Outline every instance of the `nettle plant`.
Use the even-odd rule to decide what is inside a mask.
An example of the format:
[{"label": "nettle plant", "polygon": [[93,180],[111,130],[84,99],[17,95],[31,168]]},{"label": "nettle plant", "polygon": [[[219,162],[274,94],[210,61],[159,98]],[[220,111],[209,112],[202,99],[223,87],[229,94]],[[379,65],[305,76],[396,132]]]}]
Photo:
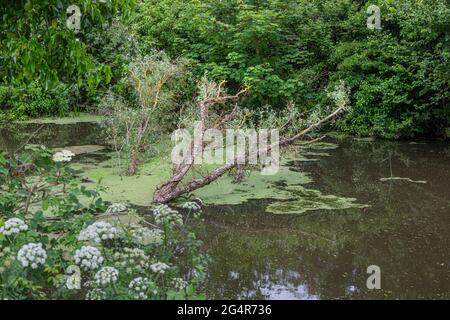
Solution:
[{"label": "nettle plant", "polygon": [[[28,145],[20,155],[7,155],[0,153],[0,299],[7,299],[168,299],[205,298],[197,292],[199,284],[203,281],[208,257],[200,252],[200,242],[185,224],[185,220],[179,212],[164,205],[155,208],[149,219],[138,219],[135,211],[122,204],[112,204],[107,207],[100,196],[100,187],[92,190],[80,184],[79,172],[70,167],[69,163],[75,155],[67,149],[54,153],[44,147]],[[182,207],[197,219],[202,208],[196,203],[188,203]]]}]

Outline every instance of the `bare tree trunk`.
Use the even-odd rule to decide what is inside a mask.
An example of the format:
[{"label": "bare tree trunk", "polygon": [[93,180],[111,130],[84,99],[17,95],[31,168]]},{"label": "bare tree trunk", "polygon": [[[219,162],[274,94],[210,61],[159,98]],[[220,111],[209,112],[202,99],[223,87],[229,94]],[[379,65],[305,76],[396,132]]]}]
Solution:
[{"label": "bare tree trunk", "polygon": [[238,164],[236,167],[237,170],[233,179],[233,183],[236,184],[240,184],[242,180],[244,172],[244,170],[243,165]]},{"label": "bare tree trunk", "polygon": [[128,175],[132,176],[136,174],[139,163],[139,154],[143,148],[143,140],[146,133],[147,121],[143,120],[139,125],[138,131],[135,142],[131,149],[128,164]]}]

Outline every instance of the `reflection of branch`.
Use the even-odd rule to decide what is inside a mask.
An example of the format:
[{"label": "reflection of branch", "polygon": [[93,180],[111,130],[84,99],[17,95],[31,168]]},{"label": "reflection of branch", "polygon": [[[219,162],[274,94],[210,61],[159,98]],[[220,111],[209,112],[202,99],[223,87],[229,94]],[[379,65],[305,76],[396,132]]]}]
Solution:
[{"label": "reflection of branch", "polygon": [[[291,227],[285,227],[281,228],[277,227],[276,229],[251,229],[245,228],[245,232],[248,234],[253,233],[253,234],[264,233],[272,233],[279,234],[283,232],[298,232],[302,234],[324,240],[330,243],[335,244],[337,241],[319,235],[315,233],[308,232]],[[234,224],[232,225],[217,222],[212,220],[207,223],[215,227],[227,230],[232,229],[234,232],[240,229],[244,230],[244,228],[239,228],[239,226]]]},{"label": "reflection of branch", "polygon": [[36,131],[32,133],[28,139],[18,148],[13,152],[16,153],[26,146],[31,140],[44,126],[44,124],[42,124]]}]

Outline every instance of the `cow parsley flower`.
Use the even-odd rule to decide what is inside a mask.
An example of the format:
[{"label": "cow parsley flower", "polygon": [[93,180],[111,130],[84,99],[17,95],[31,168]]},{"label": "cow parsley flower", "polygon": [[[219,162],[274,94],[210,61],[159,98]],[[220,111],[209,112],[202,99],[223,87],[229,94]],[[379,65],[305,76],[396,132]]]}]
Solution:
[{"label": "cow parsley flower", "polygon": [[75,263],[85,270],[92,270],[97,269],[104,260],[100,252],[96,247],[88,246],[84,246],[77,250],[76,251],[74,256],[75,262]]},{"label": "cow parsley flower", "polygon": [[136,278],[135,278],[130,282],[128,287],[131,292],[134,299],[146,299],[147,297],[146,291],[149,289],[149,284],[152,284],[151,283],[148,278],[138,277]]},{"label": "cow parsley flower", "polygon": [[135,242],[142,245],[148,245],[153,244],[158,245],[162,243],[163,241],[163,236],[164,234],[162,230],[158,229],[149,229],[144,227],[140,227],[133,230],[132,231],[132,236]]},{"label": "cow parsley flower", "polygon": [[113,203],[107,208],[106,213],[109,214],[118,213],[127,211],[127,207],[125,204],[121,203]]},{"label": "cow parsley flower", "polygon": [[86,300],[102,300],[106,299],[106,293],[102,290],[98,288],[93,288],[93,289],[89,291],[86,295]]},{"label": "cow parsley flower", "polygon": [[119,274],[119,272],[116,268],[107,266],[108,267],[104,267],[97,272],[94,277],[94,280],[97,285],[102,285],[102,286],[110,284],[117,282]]},{"label": "cow parsley flower", "polygon": [[174,278],[172,281],[172,285],[176,290],[180,291],[186,288],[188,284],[186,281],[181,278]]},{"label": "cow parsley flower", "polygon": [[156,273],[163,274],[171,267],[165,263],[161,262],[156,262],[158,263],[151,264],[150,267],[151,270]]},{"label": "cow parsley flower", "polygon": [[33,270],[44,264],[47,258],[46,251],[42,247],[42,243],[28,243],[21,248],[18,252],[17,256],[17,260],[20,262],[23,267],[31,267]]},{"label": "cow parsley flower", "polygon": [[102,221],[98,221],[90,225],[85,229],[81,231],[78,237],[78,240],[83,241],[92,241],[96,243],[100,243],[102,241],[110,240],[115,238],[118,232],[116,228],[111,225],[110,223]]},{"label": "cow parsley flower", "polygon": [[185,202],[182,206],[182,208],[193,211],[193,212],[198,211],[202,208],[201,207],[198,203],[194,202]]},{"label": "cow parsley flower", "polygon": [[154,209],[153,214],[154,212],[155,221],[159,224],[163,224],[168,223],[174,225],[182,225],[183,223],[182,217],[177,211],[172,209],[166,205],[159,205]]},{"label": "cow parsley flower", "polygon": [[113,256],[114,264],[117,268],[121,268],[123,270],[128,274],[143,273],[148,269],[149,259],[143,250],[136,248],[124,248],[122,252],[116,252]]},{"label": "cow parsley flower", "polygon": [[61,150],[63,151],[56,152],[53,156],[53,161],[56,162],[70,162],[75,155],[72,151],[68,150]]},{"label": "cow parsley flower", "polygon": [[2,234],[6,236],[11,236],[9,235],[20,233],[21,231],[25,231],[28,230],[28,226],[26,225],[24,221],[18,218],[11,218],[5,222],[4,226],[0,227],[0,234]]}]

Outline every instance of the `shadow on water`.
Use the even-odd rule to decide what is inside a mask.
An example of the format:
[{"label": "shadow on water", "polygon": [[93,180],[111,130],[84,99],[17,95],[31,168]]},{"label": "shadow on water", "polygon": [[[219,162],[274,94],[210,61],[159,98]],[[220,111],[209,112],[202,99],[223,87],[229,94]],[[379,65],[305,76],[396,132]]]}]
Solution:
[{"label": "shadow on water", "polygon": [[[325,210],[308,211],[298,215],[280,215],[268,213],[264,210],[272,201],[268,199],[248,202],[233,206],[211,206],[204,209],[205,222],[196,226],[198,236],[204,240],[204,246],[213,259],[205,289],[209,298],[226,299],[246,298],[253,299],[298,299],[387,298],[391,299],[412,298],[450,298],[450,148],[447,143],[435,142],[411,143],[407,142],[363,141],[345,139],[337,142],[340,148],[326,151],[331,155],[311,162],[292,161],[291,170],[307,171],[313,182],[307,185],[326,194],[357,198],[358,202],[371,205],[365,209]],[[48,124],[39,129],[40,125],[22,125],[0,129],[0,150],[14,150],[29,138],[31,143],[43,143],[49,147],[62,147],[72,145],[104,145],[101,128],[91,122],[67,125]],[[381,268],[381,290],[370,290],[366,288],[367,268],[372,264]],[[78,161],[96,162],[104,160],[102,153],[83,155]],[[427,183],[416,183],[405,180],[393,180],[392,177],[408,178],[414,181],[427,181]]]}]

